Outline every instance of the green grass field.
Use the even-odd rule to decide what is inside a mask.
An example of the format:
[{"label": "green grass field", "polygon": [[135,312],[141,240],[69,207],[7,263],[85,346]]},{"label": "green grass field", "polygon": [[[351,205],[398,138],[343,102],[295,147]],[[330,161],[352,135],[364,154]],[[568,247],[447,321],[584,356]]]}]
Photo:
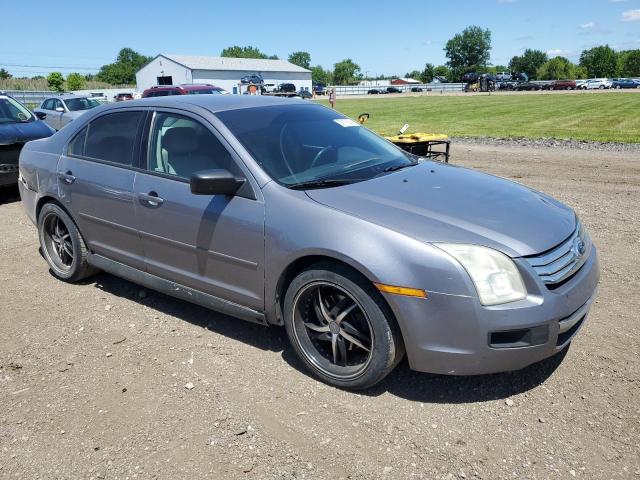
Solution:
[{"label": "green grass field", "polygon": [[451,136],[525,138],[549,138],[634,143],[640,143],[640,94],[615,92],[607,93],[596,93],[586,92],[574,94],[492,95],[440,96],[436,94],[421,97],[354,99],[338,98],[336,106],[340,112],[355,119],[361,113],[366,112],[372,115],[366,125],[373,130],[384,135],[395,134],[404,123],[410,123],[409,132],[422,132],[444,133]]}]

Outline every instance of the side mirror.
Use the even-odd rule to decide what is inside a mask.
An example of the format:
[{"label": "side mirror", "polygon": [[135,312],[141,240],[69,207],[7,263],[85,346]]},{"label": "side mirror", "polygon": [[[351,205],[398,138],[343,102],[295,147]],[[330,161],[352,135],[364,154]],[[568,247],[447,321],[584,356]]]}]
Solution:
[{"label": "side mirror", "polygon": [[206,170],[195,172],[190,179],[190,188],[192,193],[198,195],[234,195],[246,180],[242,178],[238,178],[232,175],[229,171],[221,169]]},{"label": "side mirror", "polygon": [[65,111],[63,107],[56,107],[55,111],[58,112],[63,113]]},{"label": "side mirror", "polygon": [[37,111],[35,112],[34,112],[36,116],[39,120],[44,120],[46,118],[46,114],[45,112]]}]

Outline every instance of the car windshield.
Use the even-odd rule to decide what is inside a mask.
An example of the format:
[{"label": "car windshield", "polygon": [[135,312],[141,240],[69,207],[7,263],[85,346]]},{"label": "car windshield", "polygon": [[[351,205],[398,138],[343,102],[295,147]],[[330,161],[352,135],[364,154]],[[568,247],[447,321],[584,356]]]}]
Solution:
[{"label": "car windshield", "polygon": [[220,118],[268,174],[279,183],[289,187],[295,187],[314,182],[326,186],[363,181],[394,170],[416,164],[409,155],[354,121],[320,105],[278,105],[225,111],[217,114]]},{"label": "car windshield", "polygon": [[101,105],[97,100],[88,98],[73,98],[65,100],[66,105],[69,111],[77,111],[88,110],[95,107]]},{"label": "car windshield", "polygon": [[33,115],[31,114],[29,110],[13,99],[8,97],[0,98],[0,124],[24,122],[28,122],[34,119]]},{"label": "car windshield", "polygon": [[187,94],[220,94],[222,93],[222,89],[216,88],[210,88],[206,89],[189,90]]}]

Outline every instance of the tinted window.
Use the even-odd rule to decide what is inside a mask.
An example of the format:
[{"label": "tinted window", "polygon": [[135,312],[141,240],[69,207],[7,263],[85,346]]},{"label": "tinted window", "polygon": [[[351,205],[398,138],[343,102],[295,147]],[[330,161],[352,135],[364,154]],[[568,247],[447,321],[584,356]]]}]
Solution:
[{"label": "tinted window", "polygon": [[84,151],[86,135],[88,128],[89,127],[85,127],[78,133],[70,143],[68,149],[68,155],[82,156],[84,155]]},{"label": "tinted window", "polygon": [[327,108],[317,105],[284,105],[276,106],[238,109],[219,112],[218,116],[272,178],[281,183],[290,186],[298,183],[320,180],[362,181],[384,173],[390,167],[408,166],[414,163],[405,153],[359,124]]},{"label": "tinted window", "polygon": [[50,110],[54,110],[54,100],[52,99],[47,99],[43,104],[42,108],[45,109]]},{"label": "tinted window", "polygon": [[148,162],[148,170],[188,178],[194,173],[201,170],[216,169],[225,169],[237,173],[235,163],[226,149],[211,131],[198,122],[190,118],[172,114],[157,113],[151,135]]},{"label": "tinted window", "polygon": [[138,129],[143,116],[143,112],[121,112],[101,116],[89,124],[84,155],[93,158],[128,165],[132,164],[133,153]]},{"label": "tinted window", "polygon": [[53,100],[54,104],[53,108],[54,110],[58,108],[64,108],[61,100],[57,99],[55,99]]},{"label": "tinted window", "polygon": [[65,101],[67,108],[71,111],[75,111],[88,110],[95,107],[101,104],[96,100],[91,99],[87,98],[75,98],[73,99],[69,99]]}]

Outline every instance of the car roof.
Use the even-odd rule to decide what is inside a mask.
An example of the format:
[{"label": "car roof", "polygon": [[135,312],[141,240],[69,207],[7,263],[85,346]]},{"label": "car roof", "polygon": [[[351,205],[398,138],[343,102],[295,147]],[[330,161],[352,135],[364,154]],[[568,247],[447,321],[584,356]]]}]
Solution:
[{"label": "car roof", "polygon": [[248,108],[282,105],[310,104],[298,98],[280,98],[271,96],[237,95],[176,95],[174,96],[144,98],[127,102],[125,106],[121,103],[117,104],[111,104],[101,108],[106,109],[128,108],[143,107],[164,107],[184,109],[190,106],[199,107],[214,113],[224,111]]},{"label": "car roof", "polygon": [[45,98],[45,100],[52,98],[64,100],[74,99],[85,98],[90,98],[89,96],[85,95],[66,94],[63,94],[59,95],[51,95]]}]

